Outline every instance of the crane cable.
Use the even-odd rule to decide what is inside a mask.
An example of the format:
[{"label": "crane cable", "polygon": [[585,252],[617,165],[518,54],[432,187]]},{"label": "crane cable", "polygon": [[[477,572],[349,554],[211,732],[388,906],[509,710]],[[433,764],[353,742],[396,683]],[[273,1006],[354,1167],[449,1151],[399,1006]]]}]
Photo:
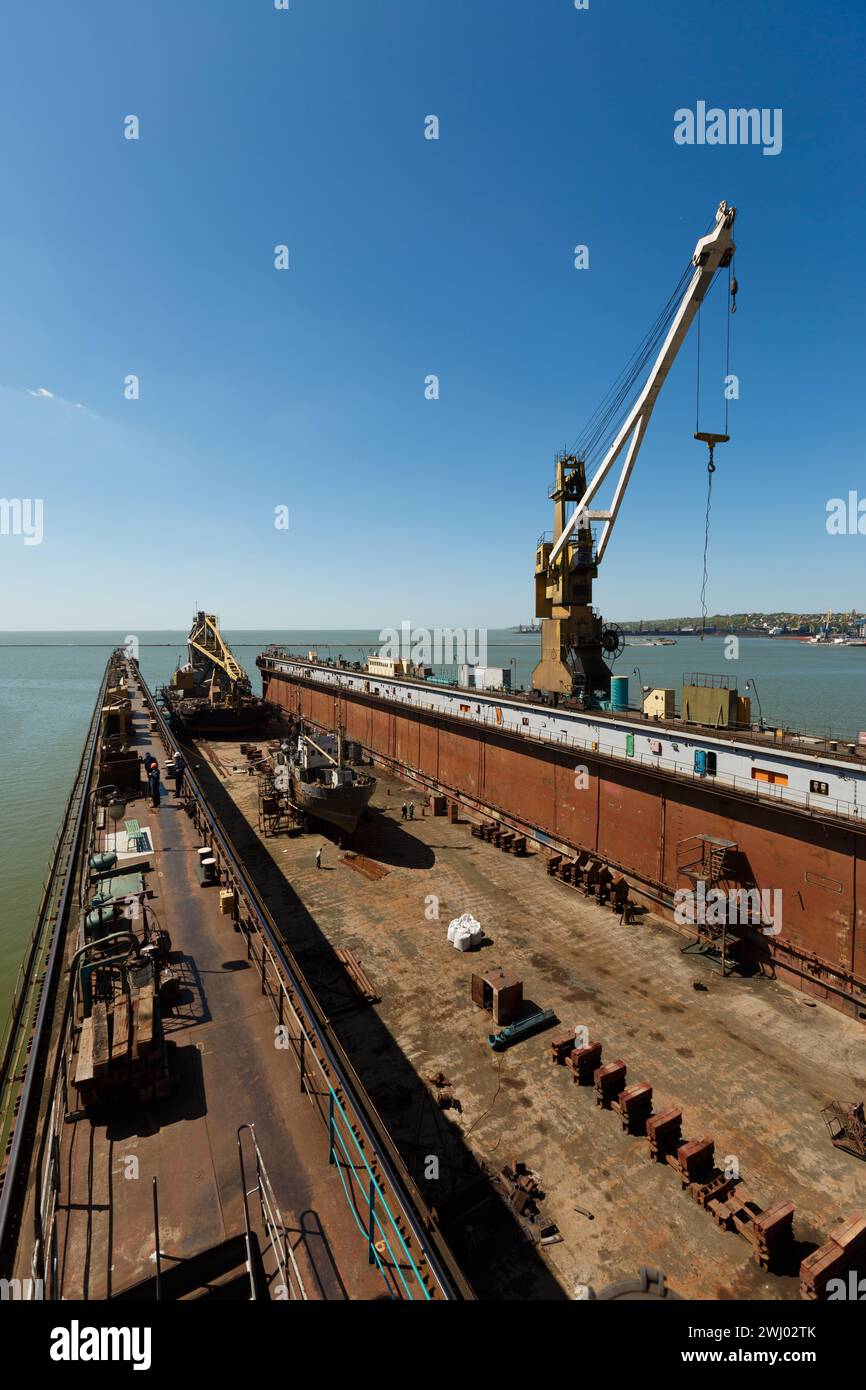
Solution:
[{"label": "crane cable", "polygon": [[689,261],[665,305],[628,362],[588,421],[572,447],[588,464],[602,457],[626,416],[647,368],[668,330],[693,269]]},{"label": "crane cable", "polygon": [[[685,265],[677,283],[664,307],[632,356],[598,406],[569,451],[574,452],[587,463],[600,462],[629,412],[647,368],[657,353],[674,317],[687,284],[694,273],[694,261],[690,258]],[[705,229],[704,235],[710,232],[715,222],[712,218]]]},{"label": "crane cable", "polygon": [[[704,641],[707,614],[706,593],[708,578],[708,553],[712,491],[712,479],[715,468],[713,457],[713,444],[709,448],[709,457],[707,467],[707,496],[706,500],[702,582],[700,599],[701,609],[701,640]],[[725,411],[724,435],[728,434],[730,390],[731,319],[736,310],[737,281],[733,271],[733,259],[729,266],[728,289],[730,308],[726,318]],[[700,369],[701,347],[701,306],[698,311],[697,322],[696,393],[696,434],[700,433]]]},{"label": "crane cable", "polygon": [[708,464],[707,497],[706,504],[703,561],[703,573],[701,591],[701,640],[703,641],[705,634],[707,612],[706,599],[706,591],[708,579],[708,553],[710,518],[712,494],[712,475],[716,468],[711,458]]}]

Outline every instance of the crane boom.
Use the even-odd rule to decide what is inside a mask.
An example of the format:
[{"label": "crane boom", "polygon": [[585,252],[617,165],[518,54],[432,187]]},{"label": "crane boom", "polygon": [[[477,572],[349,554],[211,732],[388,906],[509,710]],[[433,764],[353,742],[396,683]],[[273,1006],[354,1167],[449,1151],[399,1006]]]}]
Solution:
[{"label": "crane boom", "polygon": [[221,634],[216,616],[198,611],[188,638],[190,653],[197,652],[207,659],[214,671],[218,670],[224,674],[232,684],[249,684],[247,674],[237,661]]},{"label": "crane boom", "polygon": [[660,351],[641,392],[551,552],[551,561],[555,561],[580,517],[587,509],[631,436],[610,509],[588,513],[588,520],[602,520],[604,524],[597,550],[597,562],[602,559],[652,412],[670,369],[718,269],[731,261],[735,248],[731,234],[736,212],[723,201],[718,206],[714,230],[698,241],[692,259],[695,269]]},{"label": "crane boom", "polygon": [[[553,541],[541,537],[536,552],[536,613],[542,620],[542,656],[533,674],[533,686],[542,690],[593,700],[609,696],[611,675],[602,656],[615,654],[621,639],[616,629],[605,629],[591,606],[592,583],[606,549],[654,407],[672,365],[718,269],[729,264],[736,249],[731,236],[736,210],[723,201],[719,204],[712,230],[698,241],[692,259],[693,271],[645,382],[589,484],[586,480],[585,459],[568,453],[556,458],[556,478],[549,495],[555,504]],[[616,463],[622,462],[609,508],[592,510],[591,504]],[[604,523],[596,545],[591,522]]]}]

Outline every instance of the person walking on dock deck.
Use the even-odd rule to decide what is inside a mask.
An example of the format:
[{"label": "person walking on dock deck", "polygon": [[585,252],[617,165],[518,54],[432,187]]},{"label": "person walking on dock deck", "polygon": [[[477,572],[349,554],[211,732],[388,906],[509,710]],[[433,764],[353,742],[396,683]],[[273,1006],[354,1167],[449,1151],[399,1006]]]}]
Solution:
[{"label": "person walking on dock deck", "polygon": [[403,801],[401,807],[401,819],[404,820],[407,818],[407,805],[405,801]]},{"label": "person walking on dock deck", "polygon": [[181,795],[185,770],[186,766],[185,760],[181,752],[177,751],[174,757],[175,796],[177,799]]},{"label": "person walking on dock deck", "polygon": [[158,763],[154,759],[148,768],[148,779],[151,797],[151,803],[154,810],[159,809],[160,801],[160,772]]},{"label": "person walking on dock deck", "polygon": [[414,819],[414,802],[410,801],[408,808],[408,817],[410,821]]},{"label": "person walking on dock deck", "polygon": [[316,852],[315,863],[317,870],[321,869],[322,850],[320,846]]}]

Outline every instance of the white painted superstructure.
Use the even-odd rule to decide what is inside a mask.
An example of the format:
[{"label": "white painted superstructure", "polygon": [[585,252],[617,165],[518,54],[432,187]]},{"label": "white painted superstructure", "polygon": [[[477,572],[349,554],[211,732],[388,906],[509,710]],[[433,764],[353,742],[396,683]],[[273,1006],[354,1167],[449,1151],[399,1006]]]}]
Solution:
[{"label": "white painted superstructure", "polygon": [[[671,727],[630,714],[602,715],[527,702],[488,692],[460,689],[406,679],[386,680],[289,656],[266,653],[258,660],[263,668],[336,689],[343,689],[498,729],[522,737],[563,745],[573,749],[577,759],[582,750],[719,785],[803,810],[866,820],[866,764],[855,757],[822,758],[820,754],[777,747],[773,742],[750,742],[747,737],[716,737],[711,729]],[[715,773],[698,771],[696,754],[715,755]],[[760,780],[765,775],[787,778],[786,784]]]}]

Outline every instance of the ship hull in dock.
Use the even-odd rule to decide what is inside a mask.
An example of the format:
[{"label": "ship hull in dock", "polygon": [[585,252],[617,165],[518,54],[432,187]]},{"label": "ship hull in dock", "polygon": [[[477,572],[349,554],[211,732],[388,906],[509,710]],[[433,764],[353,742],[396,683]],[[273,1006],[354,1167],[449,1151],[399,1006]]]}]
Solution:
[{"label": "ship hull in dock", "polygon": [[292,795],[295,802],[307,815],[335,827],[343,834],[352,835],[369,803],[376,785],[376,779],[371,777],[357,780],[350,784],[333,787],[321,783],[305,781],[294,773],[292,779]]},{"label": "ship hull in dock", "polygon": [[260,733],[267,724],[272,714],[271,706],[265,702],[257,702],[253,705],[236,708],[222,708],[210,706],[204,701],[187,701],[173,702],[169,699],[166,703],[173,731],[186,737],[205,738],[232,738],[246,734]]}]

